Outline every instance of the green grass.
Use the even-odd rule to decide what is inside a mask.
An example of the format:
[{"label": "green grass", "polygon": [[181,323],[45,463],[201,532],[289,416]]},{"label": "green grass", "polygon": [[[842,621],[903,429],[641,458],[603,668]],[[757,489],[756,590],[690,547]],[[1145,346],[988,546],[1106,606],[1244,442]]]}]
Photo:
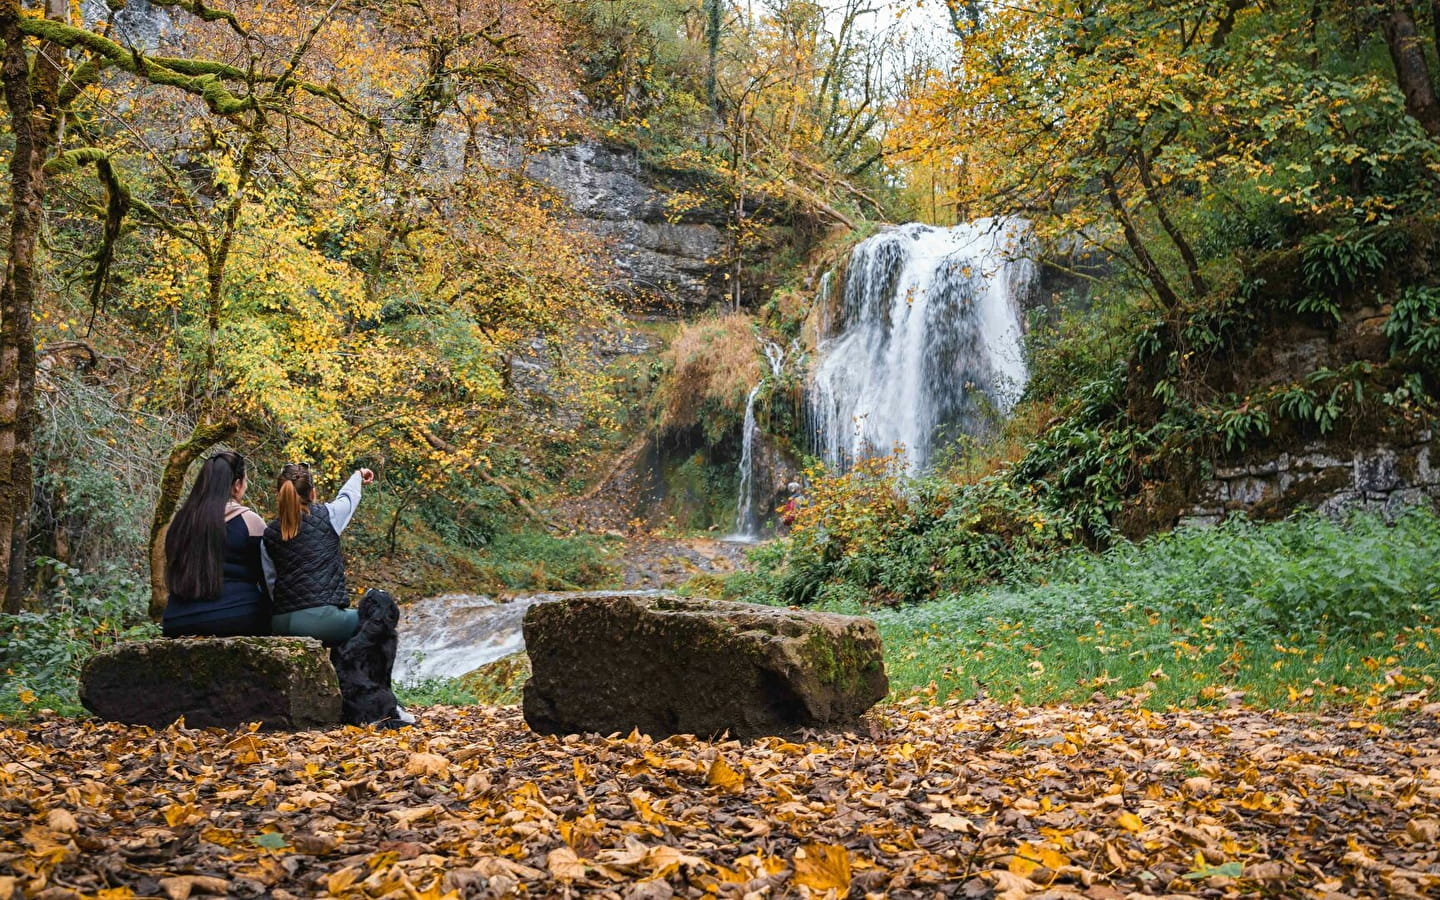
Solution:
[{"label": "green grass", "polygon": [[478,568],[489,589],[532,590],[569,590],[604,587],[616,581],[618,570],[613,538],[582,534],[564,538],[532,531],[499,534],[480,556]]},{"label": "green grass", "polygon": [[479,702],[478,698],[461,683],[460,679],[444,678],[433,678],[411,684],[396,685],[394,689],[397,699],[403,705],[409,707],[420,707],[436,705],[459,706],[474,705]]},{"label": "green grass", "polygon": [[1434,685],[1440,666],[1440,518],[1418,510],[1389,525],[1373,517],[1357,517],[1346,525],[1311,518],[1266,525],[1235,521],[1218,529],[1182,531],[1100,554],[1077,553],[1060,560],[1036,583],[975,591],[901,608],[866,608],[852,601],[828,604],[828,608],[871,615],[880,626],[894,695],[934,686],[939,699],[986,694],[1030,702],[1070,702],[1131,692],[1153,707],[1211,705],[1243,699],[1248,705],[1291,708],[1382,703]]}]

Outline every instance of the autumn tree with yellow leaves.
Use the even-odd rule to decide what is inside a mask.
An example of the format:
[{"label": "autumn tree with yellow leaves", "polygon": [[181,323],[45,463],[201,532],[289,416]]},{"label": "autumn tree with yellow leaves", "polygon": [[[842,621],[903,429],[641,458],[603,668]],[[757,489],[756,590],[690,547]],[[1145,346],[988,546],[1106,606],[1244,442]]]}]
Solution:
[{"label": "autumn tree with yellow leaves", "polygon": [[[47,17],[12,3],[6,36],[14,64],[53,74],[52,94],[11,98],[60,117],[14,114],[10,121],[42,121],[33,138],[18,128],[13,240],[6,321],[16,437],[11,470],[11,608],[23,587],[36,338],[45,351],[76,344],[128,359],[148,375],[144,388],[116,401],[175,417],[178,428],[151,525],[151,572],[163,572],[163,532],[191,462],[236,433],[273,440],[276,452],[342,466],[358,458],[387,463],[395,475],[432,492],[458,476],[491,484],[532,515],[525,497],[492,471],[492,447],[576,428],[524,410],[537,399],[587,409],[601,402],[602,377],[586,363],[581,335],[609,315],[589,289],[592,246],[565,228],[549,195],[520,175],[525,157],[551,140],[568,114],[569,70],[557,49],[563,33],[541,5],[464,2],[438,10],[427,4],[337,0],[325,7],[283,2],[238,14],[191,1],[164,5],[184,23],[162,54],[120,44],[111,19],[85,22],[67,4],[52,4]],[[512,377],[516,364],[544,359],[550,375],[542,386]],[[53,251],[35,242],[46,205],[59,225]],[[158,576],[152,579],[152,614],[165,598]]]},{"label": "autumn tree with yellow leaves", "polygon": [[1232,253],[1294,240],[1302,233],[1337,231],[1434,213],[1440,131],[1436,126],[1434,5],[1391,0],[1361,3],[1192,0],[1169,4],[1135,0],[1032,0],[1000,4],[950,1],[949,11],[957,47],[952,67],[931,73],[896,134],[913,159],[950,175],[949,202],[973,214],[1016,213],[1030,217],[1045,239],[1078,236],[1126,265],[1139,286],[1167,310],[1201,299],[1232,277]]}]

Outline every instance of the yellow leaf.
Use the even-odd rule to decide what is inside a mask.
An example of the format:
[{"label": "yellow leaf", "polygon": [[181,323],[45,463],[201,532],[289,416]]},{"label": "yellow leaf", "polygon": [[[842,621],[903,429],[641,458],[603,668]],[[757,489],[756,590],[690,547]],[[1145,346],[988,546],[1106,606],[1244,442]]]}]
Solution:
[{"label": "yellow leaf", "polygon": [[406,764],[406,773],[411,775],[432,776],[445,776],[449,770],[449,763],[445,758],[436,754],[426,753],[415,753],[410,756]]},{"label": "yellow leaf", "polygon": [[68,834],[73,834],[79,830],[79,826],[74,816],[67,810],[61,808],[51,809],[46,818],[46,826],[55,831]]},{"label": "yellow leaf", "polygon": [[717,754],[707,773],[706,780],[707,785],[718,787],[728,793],[739,793],[743,790],[745,779],[744,775],[734,770],[727,762],[722,754]]},{"label": "yellow leaf", "polygon": [[1028,879],[1034,871],[1042,866],[1055,871],[1070,863],[1070,859],[1052,847],[1042,845],[1038,846],[1023,841],[1017,848],[1008,865],[1009,872]]},{"label": "yellow leaf", "polygon": [[821,891],[835,890],[843,895],[849,889],[851,878],[851,867],[847,851],[843,846],[812,843],[804,845],[797,850],[792,862],[795,872],[793,880],[795,884]]},{"label": "yellow leaf", "polygon": [[944,830],[965,833],[977,833],[978,829],[969,819],[949,813],[937,813],[929,816],[929,824],[933,827]]},{"label": "yellow leaf", "polygon": [[348,866],[330,874],[325,879],[327,891],[333,895],[338,895],[354,884],[361,873],[361,869],[356,866]]},{"label": "yellow leaf", "polygon": [[547,859],[547,866],[552,876],[558,880],[568,882],[584,879],[586,868],[575,852],[567,847],[563,847],[549,852]]},{"label": "yellow leaf", "polygon": [[185,900],[194,893],[200,893],[216,895],[225,895],[230,889],[230,882],[222,878],[207,876],[184,875],[160,879],[159,884],[162,890],[170,900]]},{"label": "yellow leaf", "polygon": [[1118,814],[1116,818],[1116,823],[1121,827],[1132,832],[1138,833],[1144,830],[1144,825],[1142,821],[1138,816],[1131,812],[1126,811]]},{"label": "yellow leaf", "polygon": [[693,871],[702,871],[709,868],[708,863],[696,856],[686,854],[676,848],[669,846],[661,846],[650,849],[644,862],[650,869],[649,879],[662,879],[682,867]]}]

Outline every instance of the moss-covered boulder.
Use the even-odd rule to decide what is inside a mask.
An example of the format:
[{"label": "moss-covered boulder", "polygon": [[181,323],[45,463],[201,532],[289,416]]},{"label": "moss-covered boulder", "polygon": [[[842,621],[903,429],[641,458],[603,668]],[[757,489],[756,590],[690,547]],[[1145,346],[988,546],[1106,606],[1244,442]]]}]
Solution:
[{"label": "moss-covered boulder", "polygon": [[789,732],[802,727],[835,726],[850,722],[883,697],[888,690],[879,635],[873,622],[865,618],[694,598],[616,594],[534,605],[527,613],[523,630],[533,674],[523,689],[523,713],[531,728],[542,733],[627,732],[636,729],[657,738],[678,733],[748,737]]},{"label": "moss-covered boulder", "polygon": [[517,652],[483,665],[457,679],[463,688],[474,695],[479,703],[487,705],[510,705],[520,701],[524,683],[531,675],[529,659],[524,652]]},{"label": "moss-covered boulder", "polygon": [[257,721],[265,728],[296,729],[335,725],[341,721],[341,699],[337,677],[326,649],[316,639],[295,637],[238,637],[165,639],[120,643],[92,657],[85,665],[80,682],[80,701],[94,714],[108,721],[164,727],[183,716],[188,727],[234,727]]}]

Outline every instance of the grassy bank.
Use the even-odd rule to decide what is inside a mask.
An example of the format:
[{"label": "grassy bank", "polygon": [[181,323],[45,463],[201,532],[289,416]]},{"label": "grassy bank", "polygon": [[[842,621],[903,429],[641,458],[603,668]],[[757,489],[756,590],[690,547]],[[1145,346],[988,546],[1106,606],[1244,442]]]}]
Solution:
[{"label": "grassy bank", "polygon": [[1392,525],[1365,515],[1343,525],[1317,518],[1262,525],[1237,520],[1217,529],[1181,531],[1100,554],[1077,553],[1059,560],[1035,583],[962,593],[910,607],[867,609],[853,602],[830,604],[830,608],[873,615],[881,627],[894,694],[933,687],[938,698],[984,693],[1031,702],[1083,701],[1095,694],[1131,693],[1154,707],[1208,705],[1239,701],[1263,707],[1307,708],[1322,705],[1376,705],[1433,688],[1440,671],[1440,524],[1435,514],[1415,510]]}]

